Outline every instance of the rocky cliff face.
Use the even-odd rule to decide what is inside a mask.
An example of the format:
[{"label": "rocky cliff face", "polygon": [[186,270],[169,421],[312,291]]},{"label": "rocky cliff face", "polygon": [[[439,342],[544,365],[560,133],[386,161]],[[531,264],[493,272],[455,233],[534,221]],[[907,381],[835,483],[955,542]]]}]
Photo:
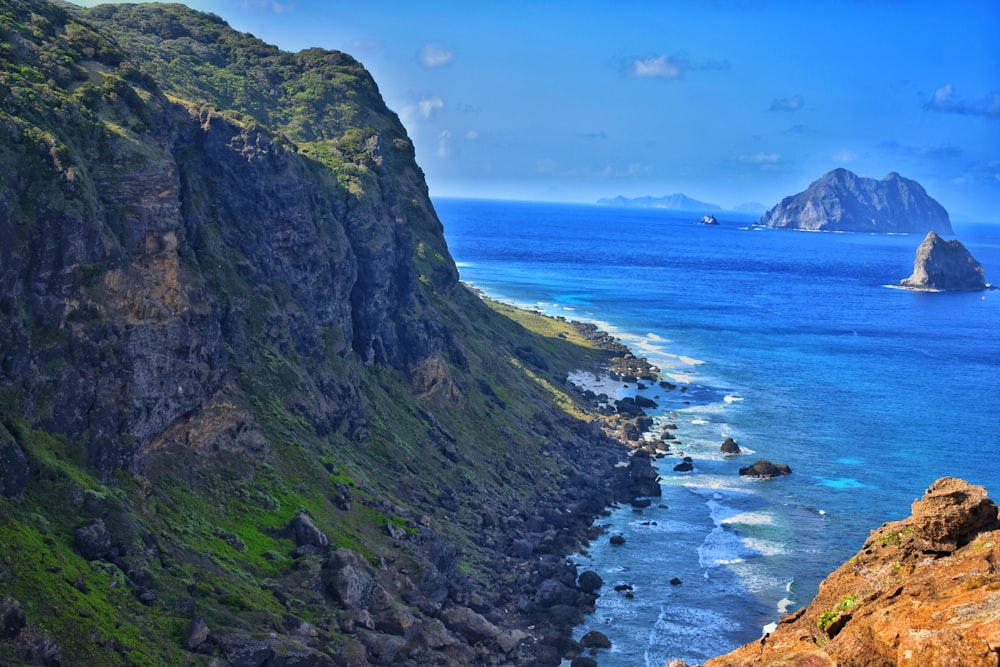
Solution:
[{"label": "rocky cliff face", "polygon": [[820,231],[836,231],[894,233],[924,233],[932,229],[942,233],[952,233],[948,212],[916,182],[893,172],[881,180],[860,177],[843,168],[831,171],[813,183],[803,192],[785,198],[761,217],[756,224],[775,228]]},{"label": "rocky cliff face", "polygon": [[917,250],[914,262],[914,271],[910,276],[899,283],[904,288],[930,291],[981,290],[986,288],[983,267],[958,240],[945,241],[934,232],[929,232]]},{"label": "rocky cliff face", "polygon": [[628,452],[605,435],[564,383],[567,371],[611,359],[564,323],[533,321],[537,334],[494,311],[460,284],[409,140],[365,69],[346,54],[317,50],[288,54],[230,29],[220,18],[175,5],[120,5],[85,10],[38,0],[0,2],[0,551],[0,664],[229,664],[233,665],[556,664],[575,649],[568,630],[593,598],[562,556],[579,543],[606,502],[629,497],[650,466],[615,467]]},{"label": "rocky cliff face", "polygon": [[998,509],[984,488],[953,478],[942,478],[930,486],[922,498],[913,503],[911,518],[883,525],[871,535],[857,555],[823,581],[818,594],[808,606],[783,618],[774,632],[727,655],[707,661],[703,667],[734,667],[746,665],[804,666],[894,666],[961,665],[970,667],[996,665],[1000,654],[1000,595],[997,563],[1000,558],[1000,523]]}]

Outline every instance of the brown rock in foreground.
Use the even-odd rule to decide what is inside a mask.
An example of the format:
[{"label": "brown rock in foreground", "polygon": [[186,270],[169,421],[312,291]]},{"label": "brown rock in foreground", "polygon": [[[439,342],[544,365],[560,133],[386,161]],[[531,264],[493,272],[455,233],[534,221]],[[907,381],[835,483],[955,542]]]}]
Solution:
[{"label": "brown rock in foreground", "polygon": [[951,665],[996,667],[1000,661],[1000,524],[997,507],[982,488],[948,476],[931,485],[921,500],[913,502],[913,516],[902,521],[885,524],[871,535],[857,555],[822,582],[817,596],[806,608],[783,617],[775,632],[723,656],[706,661],[703,667],[734,667],[752,665],[811,667],[886,666],[925,667]]}]

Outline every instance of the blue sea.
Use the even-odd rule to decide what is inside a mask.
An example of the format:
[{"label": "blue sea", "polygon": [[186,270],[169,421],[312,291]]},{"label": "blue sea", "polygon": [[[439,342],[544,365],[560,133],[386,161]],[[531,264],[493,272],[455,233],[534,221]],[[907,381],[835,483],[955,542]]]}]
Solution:
[{"label": "blue sea", "polygon": [[[664,375],[688,391],[642,390],[661,405],[655,420],[677,424],[673,453],[660,461],[663,499],[640,513],[620,507],[599,522],[627,542],[614,547],[602,536],[575,558],[582,569],[594,568],[605,580],[595,611],[576,632],[600,629],[614,644],[596,658],[601,666],[659,666],[676,657],[695,663],[759,638],[764,627],[812,600],[822,579],[856,552],[874,527],[909,516],[911,503],[939,476],[958,476],[1000,494],[1000,291],[965,293],[918,293],[886,287],[909,275],[921,236],[794,232],[753,228],[752,217],[717,212],[718,226],[699,225],[700,214],[581,205],[444,199],[434,201],[462,279],[493,297],[550,314],[599,323],[662,369]],[[954,223],[955,234],[985,267],[987,280],[1000,281],[1000,225]],[[770,480],[740,478],[737,470],[759,458],[790,465],[793,475]],[[723,457],[718,448],[728,435],[746,452],[734,458]],[[694,458],[693,472],[672,471],[681,454]],[[636,386],[614,385],[618,396],[637,393]],[[612,589],[617,584],[632,584],[632,598]]]}]

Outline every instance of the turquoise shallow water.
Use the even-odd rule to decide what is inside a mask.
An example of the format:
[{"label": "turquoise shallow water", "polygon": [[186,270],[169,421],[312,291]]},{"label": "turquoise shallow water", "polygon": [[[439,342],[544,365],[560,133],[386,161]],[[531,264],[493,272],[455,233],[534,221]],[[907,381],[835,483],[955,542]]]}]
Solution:
[{"label": "turquoise shallow water", "polygon": [[[647,390],[666,411],[659,419],[676,423],[680,448],[696,461],[693,473],[674,473],[675,457],[661,462],[664,509],[654,506],[638,514],[621,507],[603,522],[627,539],[620,548],[598,539],[578,561],[599,571],[606,581],[596,612],[579,631],[596,628],[608,635],[615,647],[599,656],[600,665],[661,665],[671,657],[699,661],[756,638],[781,612],[809,602],[822,577],[856,552],[873,527],[908,515],[911,502],[936,478],[951,474],[985,486],[1000,497],[1000,427],[1000,293],[923,294],[886,288],[909,274],[920,237],[792,232],[752,229],[752,218],[721,214],[719,226],[697,225],[701,215],[588,206],[445,199],[435,203],[463,279],[496,297],[553,314],[599,322],[690,389],[684,394]],[[987,278],[1000,282],[1000,226],[955,223],[956,235],[985,267]],[[758,457],[790,465],[793,475],[767,482],[740,478],[736,471]],[[728,435],[750,452],[734,459],[723,458],[717,448]],[[632,599],[610,589],[617,582],[634,586]]]}]

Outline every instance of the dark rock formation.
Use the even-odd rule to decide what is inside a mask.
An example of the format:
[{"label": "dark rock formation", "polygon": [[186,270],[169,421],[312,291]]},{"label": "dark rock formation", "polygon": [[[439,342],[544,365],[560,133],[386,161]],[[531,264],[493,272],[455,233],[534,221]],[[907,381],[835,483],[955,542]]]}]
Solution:
[{"label": "dark rock formation", "polygon": [[899,286],[916,290],[940,291],[981,290],[987,287],[982,266],[958,240],[945,240],[931,230],[917,249],[912,275],[900,282]]},{"label": "dark rock formation", "polygon": [[712,215],[705,215],[699,222],[699,224],[706,225],[720,225],[719,221]]},{"label": "dark rock formation", "polygon": [[913,506],[913,517],[886,524],[873,532],[857,554],[820,584],[818,593],[808,606],[781,618],[777,630],[726,655],[706,661],[703,667],[748,667],[752,665],[959,665],[977,667],[997,665],[997,648],[1000,644],[1000,615],[993,563],[1000,561],[1000,522],[997,507],[982,488],[951,477],[936,481]]},{"label": "dark rock formation", "polygon": [[600,589],[603,584],[603,580],[598,573],[591,570],[583,571],[579,576],[578,583],[580,590],[586,593],[591,593]]},{"label": "dark rock formation", "polygon": [[776,228],[808,230],[892,233],[923,233],[933,230],[943,233],[952,233],[948,212],[916,182],[892,172],[880,181],[858,176],[847,170],[840,168],[827,173],[799,194],[787,197],[763,215],[755,224]]},{"label": "dark rock formation", "polygon": [[596,630],[592,630],[581,637],[580,642],[581,646],[585,648],[609,649],[612,647],[612,643],[608,637],[602,632]]},{"label": "dark rock formation", "polygon": [[688,472],[692,471],[694,467],[693,463],[693,459],[690,457],[684,457],[681,462],[674,466],[673,470],[677,472]]},{"label": "dark rock formation", "polygon": [[762,478],[769,478],[791,474],[791,468],[784,464],[774,464],[769,461],[761,459],[748,466],[739,468],[739,475]]},{"label": "dark rock formation", "polygon": [[290,522],[290,528],[292,533],[293,539],[298,546],[312,546],[323,548],[329,546],[329,540],[325,534],[317,528],[309,516],[301,512]]},{"label": "dark rock formation", "polygon": [[741,454],[742,450],[733,438],[727,437],[720,447],[720,451],[724,454],[729,455],[736,455]]}]

